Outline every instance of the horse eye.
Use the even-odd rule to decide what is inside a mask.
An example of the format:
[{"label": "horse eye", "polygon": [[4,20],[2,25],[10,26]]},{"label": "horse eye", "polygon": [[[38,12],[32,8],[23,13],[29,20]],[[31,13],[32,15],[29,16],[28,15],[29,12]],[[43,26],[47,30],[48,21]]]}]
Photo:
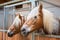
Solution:
[{"label": "horse eye", "polygon": [[34,18],[37,18],[37,16],[34,16]]}]

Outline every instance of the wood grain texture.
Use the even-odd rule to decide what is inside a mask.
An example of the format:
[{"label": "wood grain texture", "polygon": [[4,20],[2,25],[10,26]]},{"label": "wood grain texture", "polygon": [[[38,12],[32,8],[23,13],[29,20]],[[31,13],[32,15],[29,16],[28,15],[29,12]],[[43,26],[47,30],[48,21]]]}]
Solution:
[{"label": "wood grain texture", "polygon": [[0,32],[0,40],[3,40],[3,35],[2,34],[4,33]]},{"label": "wood grain texture", "polygon": [[35,40],[60,40],[60,38],[53,38],[47,37],[39,36],[35,36]]},{"label": "wood grain texture", "polygon": [[30,35],[27,37],[22,36],[20,33],[17,34],[12,37],[8,37],[6,33],[4,33],[4,39],[7,40],[31,40],[31,35]]},{"label": "wood grain texture", "polygon": [[[32,38],[32,34],[30,34],[26,37],[23,36],[19,33],[13,36],[14,37],[9,37],[8,38],[7,33],[0,32],[0,40],[31,40]],[[45,37],[37,35],[35,36],[35,40],[60,40],[60,38],[55,38]],[[4,34],[4,39],[3,37]]]}]

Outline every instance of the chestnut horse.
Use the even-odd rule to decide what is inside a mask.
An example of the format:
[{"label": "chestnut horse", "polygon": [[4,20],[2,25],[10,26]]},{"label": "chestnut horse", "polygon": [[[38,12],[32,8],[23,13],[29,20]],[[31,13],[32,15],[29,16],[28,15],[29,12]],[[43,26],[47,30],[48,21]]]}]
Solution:
[{"label": "chestnut horse", "polygon": [[13,23],[9,28],[7,32],[8,36],[11,37],[16,34],[20,32],[20,29],[25,21],[25,19],[23,15],[22,17],[19,13],[17,14],[16,15],[16,16],[13,22]]},{"label": "chestnut horse", "polygon": [[42,4],[41,4],[35,8],[31,11],[27,17],[27,19],[23,25],[21,29],[21,32],[23,36],[26,36],[30,33],[34,31],[39,29],[43,29],[43,31],[47,34],[55,34],[53,35],[57,34],[60,34],[59,28],[60,30],[59,23],[60,25],[58,18],[57,18],[53,15],[54,14],[49,11],[43,8]]}]

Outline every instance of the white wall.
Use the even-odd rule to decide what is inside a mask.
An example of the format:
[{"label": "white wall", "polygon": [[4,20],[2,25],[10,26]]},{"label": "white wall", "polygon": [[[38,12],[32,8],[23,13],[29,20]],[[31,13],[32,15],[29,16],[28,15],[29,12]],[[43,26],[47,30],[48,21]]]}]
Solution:
[{"label": "white wall", "polygon": [[60,0],[43,0],[51,3],[52,3],[56,5],[60,6]]},{"label": "white wall", "polygon": [[[55,13],[53,14],[57,17],[60,17],[60,0],[42,0],[43,6],[45,8],[53,13]],[[44,3],[44,1],[45,1],[45,2]],[[47,4],[47,2],[48,2],[48,3]]]}]

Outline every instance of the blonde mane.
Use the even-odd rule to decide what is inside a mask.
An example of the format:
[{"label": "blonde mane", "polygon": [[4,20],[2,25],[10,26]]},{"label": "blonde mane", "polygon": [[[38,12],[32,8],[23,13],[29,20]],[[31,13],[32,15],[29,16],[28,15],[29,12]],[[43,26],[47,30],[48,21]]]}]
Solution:
[{"label": "blonde mane", "polygon": [[53,14],[54,13],[52,13],[49,11],[45,9],[43,9],[43,14],[45,15],[43,15],[44,27],[48,32],[48,33],[52,34],[53,31],[57,31],[55,32],[58,33],[59,25],[58,19],[57,21],[56,19]]}]

